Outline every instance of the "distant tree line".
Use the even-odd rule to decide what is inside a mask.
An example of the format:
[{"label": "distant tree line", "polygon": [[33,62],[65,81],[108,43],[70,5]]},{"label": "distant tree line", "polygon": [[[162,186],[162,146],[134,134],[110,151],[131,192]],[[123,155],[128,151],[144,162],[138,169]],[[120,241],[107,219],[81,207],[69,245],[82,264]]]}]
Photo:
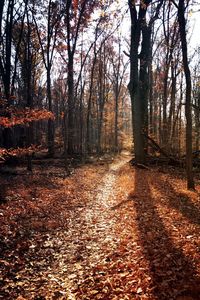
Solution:
[{"label": "distant tree line", "polygon": [[[127,144],[131,143],[131,121],[129,98],[126,86],[127,82],[128,59],[123,53],[121,46],[123,38],[119,29],[122,17],[115,18],[109,15],[109,3],[102,4],[97,1],[52,1],[19,1],[10,0],[1,2],[0,13],[0,42],[1,49],[0,64],[1,102],[0,145],[3,150],[15,147],[29,147],[33,144],[47,146],[49,156],[54,156],[59,149],[65,156],[78,155],[85,155],[110,151],[118,152]],[[17,119],[22,117],[23,108],[29,108],[33,115],[35,109],[45,109],[52,113],[51,118],[47,113],[44,117],[48,121],[43,121],[35,116],[34,122],[30,116],[29,122],[19,124]],[[10,119],[10,125],[5,125],[5,118]],[[112,27],[107,25],[112,23]]]}]

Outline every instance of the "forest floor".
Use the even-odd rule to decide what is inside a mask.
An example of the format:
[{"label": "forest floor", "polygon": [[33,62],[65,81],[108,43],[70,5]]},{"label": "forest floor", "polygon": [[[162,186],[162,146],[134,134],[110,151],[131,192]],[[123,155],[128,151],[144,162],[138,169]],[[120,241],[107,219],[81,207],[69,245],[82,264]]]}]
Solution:
[{"label": "forest floor", "polygon": [[38,166],[33,173],[24,173],[16,175],[1,175],[0,180],[1,191],[0,220],[0,299],[37,300],[52,299],[79,300],[83,299],[122,300],[134,299],[185,300],[200,299],[200,183],[194,192],[186,190],[185,181],[179,173],[174,170],[161,170],[157,167],[146,169],[139,169],[129,165],[130,156],[125,153],[109,164],[100,162],[84,165],[78,168],[69,176],[64,176],[64,168],[47,165],[42,167]]}]

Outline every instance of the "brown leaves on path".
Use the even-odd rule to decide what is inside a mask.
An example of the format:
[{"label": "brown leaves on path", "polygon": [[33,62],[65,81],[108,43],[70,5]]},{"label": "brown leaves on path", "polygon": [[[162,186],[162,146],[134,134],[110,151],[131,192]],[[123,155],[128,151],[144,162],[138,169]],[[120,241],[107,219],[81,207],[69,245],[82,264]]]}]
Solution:
[{"label": "brown leaves on path", "polygon": [[172,175],[160,173],[155,170],[132,169],[127,162],[128,157],[123,157],[109,166],[99,165],[89,165],[76,170],[73,176],[67,178],[51,177],[35,174],[26,177],[20,176],[0,179],[5,186],[4,193],[5,202],[0,206],[0,219],[2,225],[0,229],[1,245],[1,254],[0,258],[1,272],[0,299],[103,299],[107,300],[112,299],[177,299],[200,299],[199,277],[200,273],[199,236],[199,208],[200,204],[198,192],[188,192],[182,180]]}]

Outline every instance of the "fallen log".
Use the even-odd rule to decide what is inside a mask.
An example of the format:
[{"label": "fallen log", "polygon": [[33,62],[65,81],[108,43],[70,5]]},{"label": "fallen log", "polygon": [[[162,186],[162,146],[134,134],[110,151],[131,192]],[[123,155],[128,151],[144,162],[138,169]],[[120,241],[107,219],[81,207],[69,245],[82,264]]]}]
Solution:
[{"label": "fallen log", "polygon": [[167,162],[169,165],[176,166],[182,166],[184,164],[184,160],[180,159],[178,159],[168,154],[164,149],[160,147],[158,143],[152,138],[148,135],[144,133],[143,132],[144,137],[151,143],[148,144],[150,144],[152,148],[161,154],[166,158],[167,158]]},{"label": "fallen log", "polygon": [[141,163],[137,163],[134,158],[129,161],[129,162],[131,165],[136,167],[140,169],[150,170],[150,168],[146,165]]}]

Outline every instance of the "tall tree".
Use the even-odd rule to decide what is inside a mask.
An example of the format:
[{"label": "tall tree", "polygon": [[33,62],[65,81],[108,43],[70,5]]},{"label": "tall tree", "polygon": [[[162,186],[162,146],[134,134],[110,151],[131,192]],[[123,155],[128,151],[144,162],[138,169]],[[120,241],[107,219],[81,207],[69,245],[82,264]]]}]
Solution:
[{"label": "tall tree", "polygon": [[122,54],[122,49],[121,51],[122,45],[122,39],[118,32],[117,44],[118,42],[118,52],[111,51],[110,58],[112,64],[113,70],[113,75],[111,79],[112,85],[113,85],[113,89],[115,101],[115,124],[114,143],[114,151],[117,152],[119,151],[119,106],[120,94],[123,86],[123,82],[125,74],[129,61],[124,62],[124,57]]},{"label": "tall tree", "polygon": [[[10,92],[11,74],[11,64],[12,34],[13,25],[14,17],[13,19],[15,2],[14,0],[9,0],[7,4],[7,8],[5,26],[5,52],[4,57],[0,57],[0,67],[2,79],[4,86],[4,93],[7,99],[9,100],[10,96]],[[2,27],[2,17],[4,6],[4,0],[1,4],[0,9],[0,20],[1,24],[0,24]],[[3,38],[1,35],[1,43],[3,43]],[[0,32],[1,34],[2,36],[2,32]]]},{"label": "tall tree", "polygon": [[[51,70],[52,70],[54,54],[59,30],[60,23],[62,16],[62,11],[60,11],[60,6],[58,1],[49,0],[47,7],[44,7],[44,13],[47,14],[47,18],[45,26],[48,26],[44,29],[44,25],[40,24],[40,29],[37,20],[34,15],[34,9],[33,12],[33,16],[34,22],[36,27],[42,53],[43,61],[46,71],[47,81],[47,85],[46,89],[47,93],[48,107],[49,111],[53,111],[52,103],[51,82]],[[50,156],[53,156],[55,151],[54,146],[54,123],[53,119],[48,119],[48,151]],[[41,20],[40,17],[39,15],[39,20]]]},{"label": "tall tree", "polygon": [[194,183],[192,167],[193,167],[192,158],[192,124],[191,101],[191,93],[192,89],[191,80],[191,76],[188,59],[188,52],[187,41],[186,26],[185,11],[189,1],[179,0],[178,4],[178,6],[174,0],[172,2],[174,3],[178,10],[178,19],[180,36],[182,52],[183,65],[185,77],[186,87],[186,103],[185,107],[186,127],[186,165],[187,181],[187,185],[188,189],[194,189]]},{"label": "tall tree", "polygon": [[66,16],[65,20],[67,31],[67,40],[68,62],[67,64],[68,74],[67,84],[68,88],[68,109],[67,114],[64,115],[67,120],[68,141],[67,154],[72,155],[74,151],[74,119],[75,92],[74,83],[74,58],[77,46],[78,38],[82,28],[87,25],[87,21],[94,8],[96,4],[95,1],[84,0],[82,1],[77,1],[67,0],[66,5]]},{"label": "tall tree", "polygon": [[[144,133],[147,133],[148,127],[148,81],[149,83],[148,74],[148,64],[149,56],[151,52],[151,33],[152,25],[157,18],[162,5],[163,1],[160,1],[155,11],[155,14],[151,16],[149,23],[148,24],[146,18],[148,6],[153,1],[149,0],[141,0],[139,6],[139,10],[137,9],[135,1],[130,0],[128,1],[131,18],[131,36],[130,59],[130,75],[129,90],[131,98],[132,108],[133,132],[134,140],[134,144],[135,160],[140,163],[144,163],[146,159],[146,148],[145,137]],[[139,48],[141,42],[141,51],[139,55]]]}]

